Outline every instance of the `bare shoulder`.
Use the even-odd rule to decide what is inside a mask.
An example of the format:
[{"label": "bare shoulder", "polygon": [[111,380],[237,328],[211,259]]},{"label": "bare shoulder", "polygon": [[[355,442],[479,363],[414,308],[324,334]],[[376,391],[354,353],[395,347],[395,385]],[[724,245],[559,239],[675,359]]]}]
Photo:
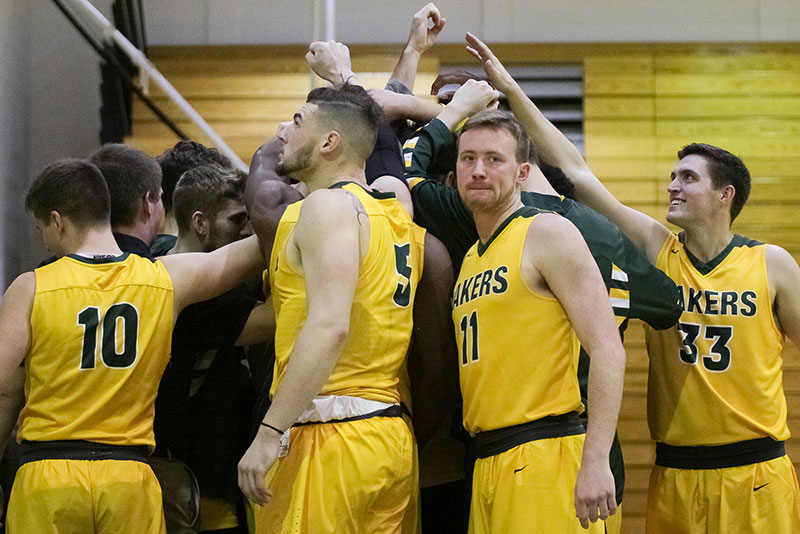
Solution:
[{"label": "bare shoulder", "polygon": [[789,252],[777,245],[767,244],[766,247],[766,260],[768,269],[773,266],[776,267],[797,266],[796,262]]},{"label": "bare shoulder", "polygon": [[[31,271],[19,275],[11,284],[7,289],[0,303],[0,322],[4,325],[13,325],[13,330],[20,328],[22,324],[28,322],[31,314],[36,286],[36,278],[34,273]],[[14,331],[4,333],[16,336],[20,332]]]},{"label": "bare shoulder", "polygon": [[26,299],[32,301],[35,292],[36,284],[36,278],[33,271],[28,271],[18,276],[7,289],[3,298],[4,303],[7,299],[12,300],[20,300],[24,301]]},{"label": "bare shoulder", "polygon": [[545,212],[535,216],[531,222],[527,235],[528,241],[533,241],[532,244],[541,243],[558,243],[565,239],[568,240],[577,238],[583,240],[579,232],[572,222],[557,213]]},{"label": "bare shoulder", "polygon": [[363,222],[366,217],[366,211],[361,203],[355,195],[344,189],[322,189],[313,192],[305,199],[301,207],[298,223],[298,228],[315,228],[318,232],[333,228],[326,226],[352,219]]},{"label": "bare shoulder", "polygon": [[766,250],[766,261],[767,273],[770,284],[775,289],[779,289],[787,284],[795,285],[800,279],[800,268],[795,260],[788,251],[777,245],[768,244]]},{"label": "bare shoulder", "polygon": [[320,189],[309,194],[302,204],[301,213],[305,214],[312,213],[318,213],[322,215],[333,214],[348,208],[352,208],[354,202],[360,203],[356,197],[350,192],[345,189]]}]

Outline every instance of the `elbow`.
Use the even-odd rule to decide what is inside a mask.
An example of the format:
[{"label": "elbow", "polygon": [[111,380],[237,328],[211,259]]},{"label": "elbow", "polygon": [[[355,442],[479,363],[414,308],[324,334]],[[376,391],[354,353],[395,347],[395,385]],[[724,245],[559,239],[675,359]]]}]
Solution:
[{"label": "elbow", "polygon": [[349,317],[343,318],[334,318],[319,322],[318,325],[320,333],[332,347],[339,349],[343,348],[349,335],[350,328]]}]

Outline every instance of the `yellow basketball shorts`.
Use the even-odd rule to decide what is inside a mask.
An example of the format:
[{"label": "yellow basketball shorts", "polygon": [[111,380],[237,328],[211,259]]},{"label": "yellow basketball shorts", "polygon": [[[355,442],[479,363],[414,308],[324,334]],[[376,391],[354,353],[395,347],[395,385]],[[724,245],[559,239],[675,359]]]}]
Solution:
[{"label": "yellow basketball shorts", "polygon": [[800,534],[800,492],[795,471],[787,455],[767,461],[743,466],[718,469],[680,469],[655,466],[651,473],[649,486],[646,521],[646,533],[653,534]]},{"label": "yellow basketball shorts", "polygon": [[93,532],[99,534],[137,533],[146,534],[162,534],[166,532],[163,514],[161,489],[149,465],[138,461],[108,460],[54,460],[35,461],[23,464],[18,471],[12,487],[7,517],[7,530],[9,534]]},{"label": "yellow basketball shorts", "polygon": [[330,534],[366,533],[375,534],[401,534],[413,487],[418,483],[414,476],[413,436],[401,417],[375,417],[350,422],[313,424],[295,427],[291,431],[290,449],[287,456],[279,459],[267,474],[266,483],[273,493],[272,500],[262,507],[254,506],[255,533]]},{"label": "yellow basketball shorts", "polygon": [[409,416],[403,415],[403,419],[409,428],[412,435],[413,444],[412,449],[412,477],[413,483],[411,489],[408,506],[406,508],[401,529],[402,534],[421,534],[421,507],[419,476],[420,468],[418,450],[412,422]]},{"label": "yellow basketball shorts", "polygon": [[602,521],[590,525],[589,531],[582,529],[574,508],[574,489],[580,464],[585,434],[543,439],[528,442],[496,455],[477,460],[474,469],[469,526],[469,534],[560,533],[605,533],[605,527]]}]

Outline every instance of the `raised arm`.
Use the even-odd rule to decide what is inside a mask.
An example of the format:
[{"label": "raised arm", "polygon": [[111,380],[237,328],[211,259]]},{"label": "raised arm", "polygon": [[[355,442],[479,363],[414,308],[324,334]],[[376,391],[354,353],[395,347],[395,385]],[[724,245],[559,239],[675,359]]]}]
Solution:
[{"label": "raised arm", "polygon": [[258,275],[265,267],[263,253],[257,236],[252,236],[219,248],[210,253],[194,253],[176,254],[160,258],[170,275],[173,285],[174,316],[175,320],[183,308],[190,304],[210,299],[232,289],[249,278]]},{"label": "raised arm", "polygon": [[352,85],[362,85],[352,70],[349,48],[342,43],[330,40],[325,42],[312,42],[305,57],[311,68],[316,74],[336,87],[348,83]]},{"label": "raised arm", "polygon": [[239,464],[239,485],[246,496],[255,503],[263,504],[268,501],[271,494],[265,486],[264,477],[277,456],[281,434],[273,429],[286,430],[293,425],[312,400],[323,388],[340,356],[350,329],[350,314],[357,281],[360,260],[359,245],[359,223],[351,194],[343,190],[320,190],[310,195],[302,207],[292,240],[301,258],[305,281],[308,311],[306,320],[295,342],[287,368],[270,407],[254,440]]},{"label": "raised arm", "polygon": [[288,183],[288,179],[280,176],[275,171],[281,149],[281,143],[276,136],[259,147],[253,156],[245,188],[244,200],[254,231],[258,235],[263,248],[265,257],[269,258],[278,224],[287,206],[303,198],[302,194]]},{"label": "raised arm", "polygon": [[[434,45],[439,34],[445,26],[446,20],[441,14],[438,8],[432,3],[428,3],[419,10],[413,17],[408,40],[404,49],[392,74],[391,79],[403,85],[408,90],[412,91],[417,72],[419,61],[422,55]],[[433,24],[429,28],[429,20]]]},{"label": "raised arm", "polygon": [[482,64],[489,80],[499,90],[505,94],[513,112],[535,144],[543,162],[560,167],[574,184],[579,200],[614,221],[639,249],[644,251],[649,261],[653,264],[670,231],[659,222],[643,213],[621,204],[594,175],[577,149],[544,115],[526,95],[519,85],[485,44],[472,34],[467,34],[467,48]]},{"label": "raised arm", "polygon": [[437,116],[442,109],[441,105],[430,99],[417,97],[411,94],[404,94],[395,92],[385,89],[369,89],[369,94],[383,109],[386,119],[392,122],[401,119],[408,119],[418,123],[423,123],[428,121]]},{"label": "raised arm", "polygon": [[543,291],[550,291],[561,303],[582,345],[592,359],[589,375],[588,396],[591,400],[586,437],[575,489],[575,506],[577,515],[584,527],[615,512],[616,508],[614,479],[609,467],[608,458],[615,430],[621,400],[625,365],[625,355],[601,276],[585,242],[575,227],[568,220],[553,214],[541,214],[534,218],[528,232],[523,253],[523,273],[533,288]]}]

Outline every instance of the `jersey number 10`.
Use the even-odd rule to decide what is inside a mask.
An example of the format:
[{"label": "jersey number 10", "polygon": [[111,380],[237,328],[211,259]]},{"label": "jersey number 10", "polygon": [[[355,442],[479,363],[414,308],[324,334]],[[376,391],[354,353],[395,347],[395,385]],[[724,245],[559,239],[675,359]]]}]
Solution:
[{"label": "jersey number 10", "polygon": [[[82,370],[95,369],[98,329],[101,335],[101,355],[103,363],[110,368],[128,368],[135,362],[137,355],[138,321],[138,310],[132,305],[128,303],[118,303],[109,307],[101,321],[99,308],[91,305],[78,313],[77,323],[84,328],[80,368]],[[121,352],[117,352],[117,335],[121,325],[122,335]]]}]

